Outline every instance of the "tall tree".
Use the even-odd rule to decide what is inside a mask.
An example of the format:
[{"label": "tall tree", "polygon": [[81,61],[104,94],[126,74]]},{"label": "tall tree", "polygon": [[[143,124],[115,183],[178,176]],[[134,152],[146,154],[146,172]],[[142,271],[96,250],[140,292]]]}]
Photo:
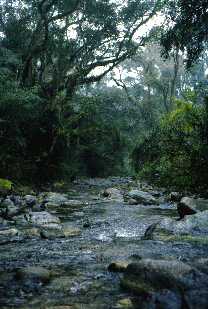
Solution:
[{"label": "tall tree", "polygon": [[50,96],[56,95],[59,89],[66,89],[69,98],[73,94],[77,86],[98,81],[123,60],[133,55],[139,46],[144,45],[146,37],[138,32],[141,27],[142,27],[163,7],[164,1],[160,0],[154,1],[143,1],[129,0],[124,4],[120,4],[116,1],[108,0],[44,0],[34,1],[22,0],[12,1],[2,0],[0,20],[1,34],[1,46],[10,50],[15,50],[19,55],[22,61],[21,68],[18,68],[18,78],[23,86],[32,86],[38,81],[47,94]]}]

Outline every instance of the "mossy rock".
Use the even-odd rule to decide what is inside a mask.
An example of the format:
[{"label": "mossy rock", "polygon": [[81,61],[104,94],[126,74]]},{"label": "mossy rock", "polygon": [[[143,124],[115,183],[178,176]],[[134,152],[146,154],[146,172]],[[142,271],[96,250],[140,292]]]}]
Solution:
[{"label": "mossy rock", "polygon": [[0,178],[0,194],[5,195],[11,192],[13,184],[12,182],[6,179],[4,179]]}]

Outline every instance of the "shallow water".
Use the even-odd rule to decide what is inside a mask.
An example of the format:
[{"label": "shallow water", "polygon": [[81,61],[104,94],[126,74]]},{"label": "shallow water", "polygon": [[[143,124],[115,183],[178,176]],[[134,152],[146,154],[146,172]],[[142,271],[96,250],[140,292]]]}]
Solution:
[{"label": "shallow water", "polygon": [[[119,299],[132,296],[121,290],[119,283],[121,275],[108,272],[107,268],[110,263],[116,260],[123,260],[134,261],[141,258],[175,258],[187,260],[206,256],[206,247],[202,245],[194,245],[189,243],[152,241],[140,240],[150,225],[159,221],[165,216],[177,217],[177,213],[174,205],[163,203],[157,206],[128,205],[122,202],[105,200],[99,197],[99,193],[103,185],[92,180],[92,182],[80,190],[79,183],[75,188],[75,193],[70,192],[70,198],[76,199],[86,202],[84,206],[72,208],[57,209],[53,211],[60,217],[63,222],[68,222],[81,229],[81,235],[69,238],[51,240],[34,238],[0,246],[0,302],[1,308],[49,308],[56,305],[76,305],[71,308],[113,308]],[[43,266],[53,271],[53,276],[49,284],[35,286],[15,280],[14,275],[17,268],[33,265]],[[87,221],[87,228],[83,227]]]}]

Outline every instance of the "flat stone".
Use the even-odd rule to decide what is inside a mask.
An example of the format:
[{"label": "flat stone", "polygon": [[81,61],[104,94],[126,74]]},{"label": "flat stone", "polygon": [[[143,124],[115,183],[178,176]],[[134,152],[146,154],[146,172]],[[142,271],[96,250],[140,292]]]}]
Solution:
[{"label": "flat stone", "polygon": [[137,201],[137,204],[141,204],[148,205],[156,204],[158,203],[157,201],[150,193],[142,191],[136,190],[130,190],[125,196],[128,202],[128,199],[132,199]]},{"label": "flat stone", "polygon": [[38,266],[31,266],[23,268],[17,270],[16,274],[16,278],[23,281],[28,280],[35,281],[39,281],[43,283],[47,283],[50,279],[51,274],[49,270],[45,268]]},{"label": "flat stone", "polygon": [[119,299],[118,303],[117,303],[115,308],[118,309],[133,309],[134,307],[134,306],[131,299],[127,298],[125,298],[120,300]]},{"label": "flat stone", "polygon": [[65,236],[65,237],[69,237],[78,236],[81,234],[81,230],[78,228],[68,224],[64,224],[62,227],[63,232]]}]

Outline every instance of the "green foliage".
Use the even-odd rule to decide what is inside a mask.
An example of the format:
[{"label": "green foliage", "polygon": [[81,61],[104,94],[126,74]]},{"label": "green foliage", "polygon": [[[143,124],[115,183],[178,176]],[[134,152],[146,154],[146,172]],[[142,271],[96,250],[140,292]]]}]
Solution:
[{"label": "green foliage", "polygon": [[186,50],[187,54],[187,65],[190,69],[190,66],[198,59],[205,47],[207,42],[207,24],[208,16],[207,5],[207,1],[201,0],[175,0],[173,1],[169,1],[168,7],[170,8],[166,11],[167,21],[167,26],[164,31],[162,38],[162,44],[166,55],[169,54],[172,49],[179,47],[182,51]]},{"label": "green foliage", "polygon": [[196,94],[189,91],[185,96],[185,99],[175,100],[175,105],[174,109],[162,118],[158,132],[156,136],[150,135],[137,146],[133,153],[133,161],[136,166],[140,176],[156,181],[163,185],[172,186],[181,189],[187,188],[193,190],[200,188],[208,188],[207,176],[208,168],[208,157],[207,122],[206,107],[192,102],[196,99]]},{"label": "green foliage", "polygon": [[1,193],[3,191],[10,191],[12,188],[12,182],[6,179],[4,179],[0,178],[0,189]]}]

